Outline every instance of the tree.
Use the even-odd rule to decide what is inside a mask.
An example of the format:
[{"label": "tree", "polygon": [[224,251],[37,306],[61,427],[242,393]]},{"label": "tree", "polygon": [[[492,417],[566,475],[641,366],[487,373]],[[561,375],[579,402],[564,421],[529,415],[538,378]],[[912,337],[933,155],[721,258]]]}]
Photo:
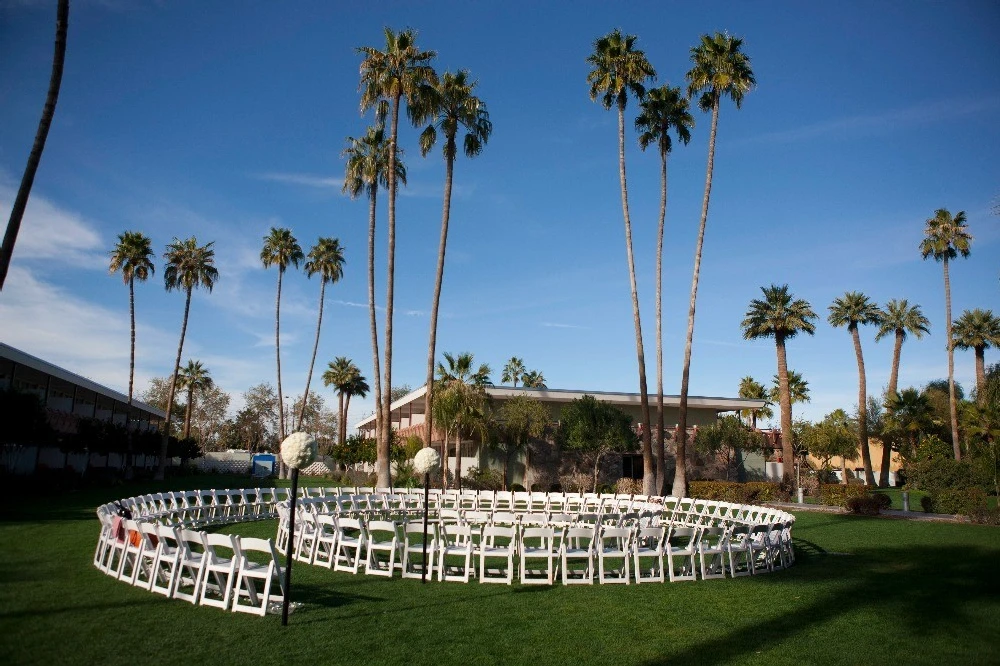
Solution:
[{"label": "tree", "polygon": [[57,7],[56,30],[53,61],[48,90],[40,121],[26,166],[14,203],[0,250],[0,290],[2,290],[6,279],[20,227],[53,118],[60,90],[66,50],[69,6],[69,0],[59,0]]},{"label": "tree", "polygon": [[741,410],[741,415],[746,418],[749,426],[756,431],[757,427],[757,422],[759,418],[773,418],[773,412],[770,406],[774,403],[770,399],[766,388],[752,377],[746,376],[741,379],[738,392],[738,397],[745,399],[766,401],[762,408]]},{"label": "tree", "polygon": [[164,272],[165,287],[167,291],[183,290],[185,294],[185,304],[180,337],[165,410],[166,415],[158,465],[155,478],[161,481],[164,477],[171,417],[190,309],[190,304],[193,290],[200,286],[211,292],[218,277],[218,271],[214,265],[214,242],[210,242],[203,246],[199,246],[196,237],[193,236],[183,241],[176,238],[168,245],[163,258],[166,262]]},{"label": "tree", "polygon": [[662,493],[665,482],[665,453],[664,430],[662,336],[662,256],[667,197],[667,158],[672,148],[671,129],[677,134],[677,138],[686,145],[691,139],[690,130],[695,126],[694,118],[690,113],[688,99],[682,96],[680,88],[665,85],[649,90],[647,97],[640,104],[641,112],[635,121],[635,127],[639,134],[639,144],[642,151],[651,145],[657,145],[660,160],[661,192],[657,244],[656,273],[656,300],[657,434],[653,452],[656,471],[655,485],[658,493]]},{"label": "tree", "polygon": [[522,378],[523,387],[528,388],[543,389],[547,388],[545,382],[545,378],[542,372],[535,370],[534,370],[523,373]]},{"label": "tree", "polygon": [[491,372],[489,364],[481,364],[474,370],[474,355],[466,352],[455,355],[443,352],[447,366],[439,362],[437,366],[438,382],[442,384],[448,395],[434,413],[440,413],[451,428],[445,428],[445,439],[443,447],[443,488],[446,484],[448,454],[447,447],[448,433],[455,430],[458,439],[456,453],[456,482],[461,485],[461,441],[464,430],[484,430],[485,408],[488,400],[485,388],[492,385],[489,376]]},{"label": "tree", "polygon": [[297,396],[293,404],[295,411],[303,415],[300,419],[299,430],[307,433],[315,439],[320,449],[329,450],[337,443],[340,430],[340,426],[337,415],[331,410],[327,408],[322,397],[315,392],[304,401],[303,396]]},{"label": "tree", "polygon": [[886,428],[898,451],[905,458],[912,457],[918,445],[920,436],[932,427],[932,411],[927,395],[914,388],[907,388],[890,396],[886,403],[887,414]]},{"label": "tree", "polygon": [[678,432],[682,434],[677,446],[677,463],[672,494],[679,497],[686,493],[687,487],[685,452],[690,368],[699,277],[712,182],[719,111],[722,98],[729,97],[739,110],[744,97],[756,84],[749,57],[741,51],[743,40],[716,32],[714,36],[703,35],[699,44],[691,49],[690,59],[693,65],[686,75],[688,83],[687,93],[689,98],[699,94],[699,108],[704,112],[712,111],[705,184],[699,228],[696,242],[678,412]]},{"label": "tree", "polygon": [[460,129],[464,130],[463,149],[466,156],[472,158],[480,154],[488,141],[492,131],[492,126],[485,103],[473,93],[478,82],[469,80],[469,72],[461,69],[457,73],[445,72],[436,85],[423,96],[419,115],[432,120],[420,137],[421,154],[425,157],[437,140],[438,129],[444,137],[443,153],[446,167],[442,213],[442,219],[434,291],[430,316],[430,326],[426,374],[425,412],[426,416],[424,427],[425,441],[430,442],[432,436],[433,418],[431,407],[434,384],[435,356],[438,313],[443,279],[450,213],[454,164],[458,151],[456,138]]},{"label": "tree", "polygon": [[991,468],[995,495],[1000,495],[1000,364],[993,364],[985,373],[982,388],[977,387],[977,401],[973,404],[967,405],[963,412],[965,429],[969,437],[970,445],[979,442],[984,445],[981,452]]},{"label": "tree", "polygon": [[362,398],[366,397],[370,388],[365,377],[358,372],[353,373],[344,390],[345,402],[340,429],[341,435],[341,440],[346,439],[346,433],[350,401],[352,396],[357,396]]},{"label": "tree", "polygon": [[334,387],[338,395],[338,410],[337,415],[341,428],[338,440],[338,444],[343,444],[346,438],[346,429],[344,425],[346,421],[345,396],[354,378],[360,376],[360,371],[351,359],[344,357],[336,357],[328,366],[322,377],[324,385]]},{"label": "tree", "polygon": [[726,465],[726,478],[728,481],[730,471],[738,462],[742,451],[762,452],[768,447],[768,443],[762,434],[747,427],[737,415],[726,415],[707,427],[699,429],[694,439],[694,446],[699,452],[713,456],[722,455]]},{"label": "tree", "polygon": [[867,410],[866,376],[861,343],[858,329],[859,325],[880,325],[882,313],[878,306],[862,292],[847,292],[842,296],[835,299],[829,307],[828,322],[835,327],[846,326],[852,336],[858,369],[858,440],[865,472],[866,485],[872,486],[876,484],[872,466],[869,445]]},{"label": "tree", "polygon": [[134,386],[135,350],[135,309],[134,286],[135,280],[145,281],[156,271],[152,259],[154,255],[149,238],[140,232],[127,231],[118,235],[118,242],[110,254],[109,272],[113,274],[120,271],[123,279],[129,288],[130,330],[130,360],[128,402],[130,407],[132,403]]},{"label": "tree", "polygon": [[[282,283],[284,273],[290,264],[297,268],[304,257],[301,248],[290,229],[272,227],[269,234],[263,238],[264,244],[260,254],[260,258],[265,269],[275,264],[278,269],[276,300],[275,336],[276,342],[277,389],[279,398],[283,395],[281,374],[280,335],[280,310]],[[283,441],[286,435],[284,408],[283,401],[279,399],[278,403],[279,429],[279,440]]]},{"label": "tree", "polygon": [[977,393],[977,398],[980,402],[984,395],[986,383],[985,362],[985,349],[992,347],[1000,347],[1000,318],[994,315],[992,310],[975,309],[963,311],[961,317],[953,323],[952,332],[954,337],[953,346],[959,349],[973,349],[975,353],[975,358]]},{"label": "tree", "polygon": [[501,382],[506,383],[512,383],[515,389],[518,383],[527,371],[522,359],[517,357],[512,357],[505,365],[502,371]]},{"label": "tree", "polygon": [[405,96],[408,114],[415,125],[423,121],[420,112],[420,101],[437,82],[437,77],[430,63],[437,54],[433,51],[422,51],[415,46],[416,31],[408,29],[395,33],[389,28],[385,28],[385,50],[364,46],[356,50],[364,57],[360,67],[361,79],[359,86],[362,111],[375,107],[377,119],[383,123],[388,115],[390,122],[388,169],[388,246],[386,316],[384,355],[384,389],[382,397],[382,428],[378,429],[377,459],[376,463],[377,485],[385,487],[390,486],[390,442],[389,431],[392,352],[395,236],[397,181],[396,172],[399,108],[401,101]]},{"label": "tree", "polygon": [[[389,153],[390,145],[384,136],[384,127],[368,127],[364,138],[347,137],[347,146],[341,155],[346,158],[345,177],[343,189],[353,200],[366,191],[369,199],[368,272],[368,295],[370,332],[373,360],[376,432],[381,433],[383,425],[383,397],[381,384],[375,297],[375,248],[377,195],[379,187],[389,188],[388,174],[390,162]],[[406,183],[406,171],[397,149],[392,163],[396,182]],[[385,391],[391,394],[391,388],[387,386]]]},{"label": "tree", "polygon": [[633,255],[625,161],[624,112],[630,95],[642,101],[646,94],[645,83],[655,80],[655,71],[642,50],[635,49],[636,35],[624,35],[618,29],[594,41],[592,54],[586,60],[592,68],[586,77],[590,87],[590,99],[595,102],[599,97],[602,105],[607,111],[616,106],[618,114],[619,174],[627,258],[635,333],[641,412],[644,427],[642,431],[643,479],[644,494],[655,495],[655,473],[650,436],[650,416],[640,312]]},{"label": "tree", "polygon": [[[950,396],[949,383],[946,378],[928,382],[921,393],[926,397],[931,409],[931,416],[932,428],[928,432],[945,441],[950,435]],[[964,399],[964,391],[960,383],[954,382],[956,400],[960,405]]]},{"label": "tree", "polygon": [[[786,342],[800,333],[814,334],[815,326],[813,321],[818,317],[806,300],[793,298],[786,285],[773,285],[761,289],[765,298],[752,300],[741,325],[745,339],[774,338],[776,347],[780,412],[782,439],[783,461],[793,460],[791,398],[789,388],[789,375],[786,356]],[[790,486],[794,477],[790,464],[783,464],[783,481]]]},{"label": "tree", "polygon": [[845,411],[840,408],[826,415],[820,423],[803,428],[801,436],[803,444],[809,453],[822,460],[825,467],[829,465],[829,461],[834,457],[841,457],[843,462],[843,475],[842,482],[846,484],[848,479],[846,461],[855,459],[857,454],[857,444],[854,426]]},{"label": "tree", "polygon": [[[921,313],[919,305],[910,305],[906,299],[899,300],[893,299],[888,301],[882,313],[881,325],[875,338],[876,342],[890,333],[894,335],[894,345],[892,366],[886,394],[886,405],[897,392],[898,386],[898,372],[902,345],[908,333],[920,340],[925,333],[929,334],[930,321]],[[879,487],[888,487],[891,458],[891,447],[889,441],[884,442],[879,481]]]},{"label": "tree", "polygon": [[307,377],[306,385],[303,395],[307,397],[300,406],[297,429],[301,429],[308,400],[314,395],[309,389],[319,343],[323,315],[326,285],[336,283],[343,277],[344,255],[338,239],[321,237],[310,250],[304,268],[308,279],[317,274],[320,276],[320,291],[316,332],[315,340]]},{"label": "tree", "polygon": [[512,457],[525,450],[530,439],[542,437],[550,420],[549,412],[543,403],[526,395],[519,395],[506,400],[493,416],[495,440],[492,446],[504,456],[503,489],[508,490],[508,475]]},{"label": "tree", "polygon": [[390,392],[390,404],[393,403],[411,393],[414,390],[407,384],[401,384],[393,387]]},{"label": "tree", "polygon": [[[787,374],[788,378],[788,388],[790,404],[807,403],[811,401],[809,384],[799,372],[790,369]],[[781,394],[780,387],[780,376],[776,373],[772,378],[772,384],[769,394],[769,398],[772,403],[779,403]]]},{"label": "tree", "polygon": [[199,361],[189,360],[186,366],[181,370],[179,375],[180,387],[187,390],[187,398],[182,439],[188,439],[190,435],[190,429],[196,392],[203,391],[214,384],[207,368]]},{"label": "tree", "polygon": [[612,452],[625,453],[633,451],[638,447],[638,440],[634,430],[632,418],[628,414],[613,406],[596,400],[593,396],[585,395],[562,408],[561,423],[556,435],[556,440],[561,448],[579,452],[590,458],[593,470],[593,490],[597,491],[600,463],[601,459]]},{"label": "tree", "polygon": [[946,313],[946,333],[948,358],[949,404],[952,442],[955,459],[960,461],[961,455],[958,428],[957,403],[954,387],[954,340],[952,332],[951,295],[950,285],[949,261],[960,256],[969,257],[972,237],[967,230],[965,211],[960,211],[953,217],[947,209],[937,209],[934,217],[927,220],[924,233],[926,237],[921,241],[920,250],[923,258],[932,257],[943,264]]},{"label": "tree", "polygon": [[218,450],[226,448],[222,444],[223,431],[226,422],[231,399],[229,394],[221,389],[217,385],[213,384],[201,390],[197,402],[198,410],[192,414],[191,423],[191,430],[197,433],[197,437],[203,449],[207,451]]},{"label": "tree", "polygon": [[[442,477],[442,488],[447,488],[447,475],[449,470],[448,461],[448,445],[451,434],[457,427],[460,413],[462,409],[463,391],[460,385],[455,382],[449,382],[436,392],[432,404],[433,418],[443,433],[442,450],[442,463],[441,467]],[[459,436],[459,450],[461,444]]]}]

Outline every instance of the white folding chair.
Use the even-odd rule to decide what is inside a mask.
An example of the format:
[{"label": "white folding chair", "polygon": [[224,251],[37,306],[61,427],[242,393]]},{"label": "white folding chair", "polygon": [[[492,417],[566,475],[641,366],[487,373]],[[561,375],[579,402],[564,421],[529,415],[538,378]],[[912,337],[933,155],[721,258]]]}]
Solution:
[{"label": "white folding chair", "polygon": [[398,526],[395,522],[379,520],[375,520],[367,522],[367,545],[366,574],[392,577],[394,569],[402,567],[403,554]]},{"label": "white folding chair", "polygon": [[754,575],[760,572],[768,572],[772,571],[772,565],[770,541],[768,534],[770,527],[765,524],[759,524],[752,527],[750,533],[750,547],[751,571]]},{"label": "white folding chair", "polygon": [[180,561],[182,556],[182,548],[175,528],[163,525],[157,525],[156,532],[158,539],[158,546],[152,569],[150,591],[172,597],[175,590],[178,578]]},{"label": "white folding chair", "polygon": [[[570,527],[565,530],[561,548],[560,556],[563,584],[593,584],[594,572],[594,556],[596,536],[596,529],[593,525],[581,526]],[[570,562],[584,561],[584,569],[570,567]]]},{"label": "white folding chair", "polygon": [[139,524],[140,534],[144,544],[143,548],[139,554],[138,562],[135,569],[135,574],[131,582],[135,586],[150,591],[156,570],[154,568],[158,554],[159,547],[158,524],[143,522]]},{"label": "white folding chair", "polygon": [[[473,555],[475,546],[472,529],[468,524],[441,524],[440,543],[438,551],[438,581],[450,581],[469,582],[470,575],[474,575]],[[461,557],[460,563],[455,563]],[[450,562],[446,558],[453,558]]]},{"label": "white folding chair", "polygon": [[337,523],[337,533],[336,554],[334,564],[334,570],[357,574],[359,568],[364,559],[364,549],[366,545],[367,537],[364,523],[358,518],[340,518]]},{"label": "white folding chair", "polygon": [[[623,583],[627,585],[631,582],[630,558],[631,550],[632,530],[628,528],[612,527],[604,527],[600,528],[597,549],[599,572],[599,582],[603,584],[608,583]],[[620,563],[620,567],[611,570],[618,575],[609,575],[608,563]]]},{"label": "white folding chair", "polygon": [[225,610],[229,607],[234,587],[236,583],[237,569],[240,557],[239,538],[230,535],[214,533],[204,533],[205,562],[199,600],[200,605],[215,606]]},{"label": "white folding chair", "polygon": [[513,493],[510,491],[495,491],[493,506],[494,511],[511,511],[513,506]]},{"label": "white folding chair", "polygon": [[530,492],[522,491],[517,491],[513,493],[511,508],[514,512],[521,513],[526,512],[529,510],[531,502],[531,496]]},{"label": "white folding chair", "polygon": [[[668,564],[668,569],[670,582],[689,580],[696,580],[696,560],[698,549],[699,529],[692,527],[672,527],[668,535],[665,550],[665,554]],[[676,563],[676,559],[680,560],[680,568]]]},{"label": "white folding chair", "polygon": [[198,603],[205,567],[208,559],[205,553],[204,533],[181,528],[177,531],[181,552],[178,575],[173,597],[186,600],[193,604]]},{"label": "white folding chair", "polygon": [[320,514],[315,517],[316,529],[313,564],[326,566],[328,569],[332,568],[336,557],[336,547],[338,531],[336,519],[331,515]]},{"label": "white folding chair", "polygon": [[[501,583],[512,584],[514,571],[514,555],[517,543],[517,533],[514,527],[494,524],[484,527],[482,534],[482,541],[480,545],[480,583]],[[498,565],[497,560],[506,562],[506,566],[493,568],[487,567],[491,561]]]},{"label": "white folding chair", "polygon": [[426,542],[426,560],[424,557],[425,545],[425,536],[422,521],[417,520],[403,524],[403,536],[404,540],[402,578],[423,578],[425,571],[428,578],[432,578],[438,548],[437,525],[433,523],[427,525]]},{"label": "white folding chair", "polygon": [[141,554],[144,548],[144,542],[141,537],[140,523],[134,520],[123,520],[125,537],[124,548],[119,559],[117,574],[118,580],[125,580],[130,583],[134,582],[137,570],[140,564]]},{"label": "white folding chair", "polygon": [[[552,527],[530,526],[522,525],[520,535],[520,584],[553,584],[555,573],[555,564],[558,554],[555,548],[555,531]],[[530,560],[540,560],[544,568],[532,568],[528,565]]]},{"label": "white folding chair", "polygon": [[[663,526],[647,526],[638,528],[632,549],[634,565],[634,574],[636,583],[640,584],[644,582],[664,582],[665,578],[664,569],[664,547],[666,531]],[[644,569],[643,562],[648,562],[648,567]]]},{"label": "white folding chair", "polygon": [[727,538],[726,529],[722,527],[707,527],[702,529],[699,540],[698,549],[702,579],[719,578],[725,578],[725,555],[727,551]]},{"label": "white folding chair", "polygon": [[734,524],[726,544],[730,573],[732,577],[751,575],[753,572],[750,541],[750,527],[744,524]]},{"label": "white folding chair", "polygon": [[[268,604],[280,602],[283,598],[284,587],[283,574],[273,542],[269,540],[248,537],[239,539],[239,558],[237,579],[232,604],[232,612],[245,612],[263,616],[267,613]],[[247,556],[254,552],[263,562],[254,561]],[[257,592],[257,582],[264,584],[262,593]],[[270,594],[275,582],[277,583],[277,594]],[[240,603],[243,597],[247,598],[250,603]]]},{"label": "white folding chair", "polygon": [[303,511],[296,516],[297,537],[294,555],[296,560],[311,564],[314,559],[316,551],[318,533],[316,517],[310,511]]}]

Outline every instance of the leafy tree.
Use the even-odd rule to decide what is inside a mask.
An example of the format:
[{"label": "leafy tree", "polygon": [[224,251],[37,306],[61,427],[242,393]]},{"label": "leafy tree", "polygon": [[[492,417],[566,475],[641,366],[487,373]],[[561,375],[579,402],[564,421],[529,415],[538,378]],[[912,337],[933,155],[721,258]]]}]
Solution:
[{"label": "leafy tree", "polygon": [[661,193],[657,243],[656,276],[657,404],[657,435],[653,453],[655,462],[657,493],[662,492],[665,483],[664,468],[665,449],[664,434],[662,331],[662,254],[667,198],[667,157],[672,148],[671,129],[675,132],[678,139],[686,145],[691,139],[690,131],[695,123],[689,109],[689,101],[682,94],[680,88],[665,85],[649,90],[647,97],[640,103],[641,112],[635,121],[635,127],[639,134],[639,144],[642,151],[651,145],[656,145],[660,158]]},{"label": "leafy tree", "polygon": [[401,100],[405,97],[409,116],[415,125],[422,123],[421,104],[437,81],[437,77],[430,63],[437,54],[433,51],[421,51],[416,45],[416,31],[408,29],[395,33],[389,28],[385,28],[385,51],[366,46],[356,49],[362,55],[360,91],[362,112],[375,107],[380,126],[388,116],[390,123],[388,174],[388,255],[385,340],[384,347],[384,393],[382,397],[383,427],[378,430],[377,485],[384,487],[390,486],[390,444],[389,429],[393,330],[394,272],[397,181],[396,173],[399,109]]},{"label": "leafy tree", "polygon": [[525,451],[530,440],[542,437],[550,421],[549,411],[540,401],[525,395],[519,395],[506,400],[493,415],[492,424],[493,442],[491,446],[504,455],[503,489],[508,490],[508,474],[512,458],[517,454]]},{"label": "leafy tree", "polygon": [[222,447],[222,432],[227,419],[231,399],[228,393],[214,384],[201,390],[197,401],[198,409],[193,414],[191,420],[191,429],[197,433],[197,438],[202,448],[207,451],[218,450]]},{"label": "leafy tree", "polygon": [[185,305],[179,342],[165,409],[166,415],[158,465],[154,478],[161,481],[164,477],[172,410],[190,309],[191,296],[195,288],[201,286],[211,292],[218,277],[218,271],[214,265],[214,241],[200,247],[193,236],[183,241],[176,238],[168,245],[163,258],[166,262],[164,273],[166,291],[183,290],[185,294]]},{"label": "leafy tree", "polygon": [[[154,377],[149,380],[147,388],[137,396],[139,400],[162,411],[166,411],[171,385],[171,378]],[[171,407],[171,430],[169,435],[179,437],[184,418],[185,409],[183,405],[175,402]]]},{"label": "leafy tree", "polygon": [[[906,299],[898,300],[889,300],[882,314],[881,324],[874,340],[878,341],[889,334],[894,334],[894,345],[892,366],[886,394],[886,405],[898,391],[898,372],[902,345],[908,333],[919,339],[926,333],[929,334],[930,322],[922,313],[918,305],[910,305]],[[890,442],[884,442],[879,482],[880,487],[888,487],[891,450]]]},{"label": "leafy tree", "polygon": [[987,462],[988,471],[992,476],[994,493],[1000,496],[1000,442],[1000,364],[994,364],[984,375],[983,388],[977,390],[977,399],[975,403],[967,405],[963,412],[964,429],[968,434],[972,450]]},{"label": "leafy tree", "polygon": [[958,426],[958,401],[954,388],[954,339],[952,331],[951,294],[950,286],[949,261],[960,256],[969,257],[972,238],[967,229],[965,211],[960,211],[953,217],[947,209],[937,209],[934,217],[927,220],[924,233],[926,237],[921,241],[920,250],[923,258],[932,257],[943,264],[946,312],[946,332],[949,374],[949,404],[952,442],[955,459],[960,461],[961,455]]},{"label": "leafy tree", "polygon": [[758,419],[763,418],[773,418],[773,412],[771,406],[773,403],[766,388],[752,377],[746,376],[741,379],[738,394],[739,398],[754,400],[764,400],[765,404],[762,408],[754,409],[741,410],[741,415],[747,419],[748,424],[752,429],[756,429]]},{"label": "leafy tree", "polygon": [[855,425],[844,410],[838,409],[826,415],[820,423],[804,428],[801,434],[802,442],[810,453],[823,461],[824,466],[828,466],[832,457],[841,457],[843,461],[843,475],[842,482],[846,484],[848,479],[846,461],[857,459],[857,445]]},{"label": "leafy tree", "polygon": [[518,383],[527,371],[522,358],[512,357],[505,365],[502,371],[501,383],[512,383],[515,389]]},{"label": "leafy tree", "polygon": [[463,431],[485,431],[487,396],[485,388],[492,385],[489,377],[490,369],[487,364],[481,364],[474,372],[474,355],[467,352],[454,356],[445,351],[443,355],[448,365],[439,362],[437,368],[438,382],[442,384],[445,396],[436,408],[432,404],[432,411],[451,427],[445,427],[445,439],[443,448],[442,487],[446,487],[448,454],[447,445],[449,432],[455,432],[457,436],[456,455],[456,481],[461,487],[461,443]]},{"label": "leafy tree", "polygon": [[[624,112],[630,95],[642,101],[646,95],[645,83],[655,81],[655,71],[642,50],[635,48],[637,37],[633,35],[624,35],[618,29],[594,41],[592,54],[586,60],[592,69],[587,76],[592,102],[599,99],[606,110],[616,107],[618,116],[619,174],[627,256],[635,334],[640,397],[641,417],[643,422],[642,449],[644,473],[643,480],[644,494],[655,495],[655,474],[650,435],[650,417],[640,313],[633,254],[625,161],[625,131]],[[679,461],[678,468],[684,467]]]},{"label": "leafy tree", "polygon": [[65,57],[69,7],[69,0],[59,0],[57,8],[55,46],[48,90],[39,125],[14,203],[0,250],[0,290],[2,290],[6,279],[14,248],[35,176],[45,145],[60,91]]},{"label": "leafy tree", "polygon": [[308,399],[304,401],[303,396],[297,396],[293,405],[296,412],[303,415],[300,419],[298,430],[307,433],[314,438],[321,449],[328,450],[338,441],[339,431],[338,415],[326,407],[325,402],[322,397],[314,392]]},{"label": "leafy tree", "polygon": [[858,326],[867,324],[880,325],[882,313],[876,304],[861,292],[846,292],[843,296],[836,298],[829,308],[830,313],[828,319],[829,323],[835,327],[846,326],[852,336],[858,369],[858,440],[865,472],[866,485],[872,486],[876,484],[872,466],[869,444],[867,404],[866,375]]},{"label": "leafy tree", "polygon": [[[729,97],[739,109],[745,96],[756,84],[749,57],[742,50],[743,40],[718,32],[711,36],[702,34],[699,44],[691,49],[692,68],[686,74],[688,85],[687,93],[689,98],[699,95],[699,108],[704,112],[712,111],[705,185],[694,259],[678,414],[678,432],[686,434],[690,368],[700,268],[712,183],[719,111],[722,98]],[[679,497],[685,495],[687,488],[685,446],[686,437],[681,437],[677,445],[677,465],[672,494]]]},{"label": "leafy tree", "polygon": [[[776,345],[779,396],[778,401],[780,408],[783,456],[782,460],[792,460],[794,455],[791,438],[792,427],[791,396],[786,355],[786,341],[803,332],[812,335],[815,330],[814,320],[818,317],[806,300],[792,298],[787,285],[773,285],[762,289],[765,299],[753,299],[741,324],[745,340],[773,337]],[[783,478],[785,483],[790,485],[793,479],[791,465],[785,464],[783,468]]]},{"label": "leafy tree", "polygon": [[739,467],[739,463],[741,452],[764,452],[769,445],[761,433],[751,430],[745,425],[737,415],[725,415],[714,423],[704,428],[699,428],[694,439],[694,447],[701,453],[714,456],[721,455],[726,463],[726,478],[729,479],[730,470]]},{"label": "leafy tree", "polygon": [[639,443],[633,427],[633,422],[630,416],[618,408],[596,400],[593,396],[586,395],[573,401],[562,409],[560,426],[557,430],[556,440],[560,447],[567,450],[580,452],[591,460],[593,468],[593,488],[596,493],[601,459],[611,453],[626,453],[636,450]]},{"label": "leafy tree", "polygon": [[113,274],[120,271],[124,281],[129,288],[130,330],[130,361],[128,403],[131,407],[133,397],[135,358],[135,309],[134,286],[135,280],[144,281],[156,271],[152,259],[154,255],[149,238],[140,232],[127,231],[118,235],[118,242],[110,254],[109,272]]},{"label": "leafy tree", "polygon": [[473,93],[478,82],[470,81],[468,70],[460,70],[455,73],[447,72],[421,97],[419,115],[430,119],[430,123],[420,136],[421,155],[426,156],[436,142],[439,130],[444,137],[443,152],[446,168],[443,201],[441,230],[431,311],[426,374],[425,413],[424,435],[427,442],[431,441],[433,422],[432,398],[434,389],[434,377],[438,312],[443,279],[450,214],[454,164],[458,154],[457,138],[460,130],[464,132],[463,151],[469,159],[481,154],[492,132],[492,126],[485,103]]},{"label": "leafy tree", "polygon": [[542,372],[535,370],[525,372],[522,377],[523,388],[528,388],[543,389],[547,388],[545,382],[545,378]]},{"label": "leafy tree", "polygon": [[[926,384],[922,392],[927,399],[931,409],[932,428],[928,430],[928,434],[933,434],[943,439],[950,439],[950,387],[947,379],[931,380]],[[964,399],[964,390],[959,382],[954,382],[955,399],[961,404]]]},{"label": "leafy tree", "polygon": [[187,400],[182,435],[182,439],[188,439],[190,435],[190,429],[196,392],[201,392],[213,385],[213,381],[207,368],[199,361],[189,360],[187,364],[180,372],[179,379],[180,387],[187,390]]},{"label": "leafy tree", "polygon": [[914,388],[906,388],[890,397],[886,405],[887,412],[886,425],[890,438],[903,458],[912,458],[917,448],[921,435],[930,431],[932,427],[932,409],[927,395],[918,391]]},{"label": "leafy tree", "polygon": [[409,384],[403,384],[393,387],[390,393],[390,404],[404,397],[413,391],[413,390]]},{"label": "leafy tree", "polygon": [[977,390],[977,396],[983,396],[985,389],[986,380],[985,365],[985,349],[992,347],[1000,347],[1000,318],[994,315],[992,311],[977,308],[972,310],[965,310],[959,319],[954,322],[952,330],[954,337],[953,346],[959,349],[973,349],[975,353],[975,359]]},{"label": "leafy tree", "polygon": [[[276,264],[278,271],[278,276],[276,298],[276,312],[275,327],[277,378],[277,391],[280,398],[283,394],[281,375],[280,344],[280,306],[283,275],[290,264],[297,268],[304,257],[301,248],[290,229],[272,227],[269,234],[263,238],[264,243],[260,256],[264,269]],[[278,405],[279,427],[279,440],[283,441],[286,435],[284,408],[283,401],[279,400]]]},{"label": "leafy tree", "polygon": [[306,386],[303,395],[308,396],[299,409],[298,424],[294,429],[300,429],[308,402],[308,398],[314,395],[309,390],[316,357],[318,349],[323,315],[326,285],[338,282],[343,276],[343,267],[345,262],[343,250],[338,239],[321,237],[310,250],[304,266],[305,274],[309,279],[314,275],[320,275],[320,291],[315,341],[307,375]]},{"label": "leafy tree", "polygon": [[346,418],[345,399],[354,382],[359,378],[363,379],[359,369],[352,360],[345,357],[336,357],[333,362],[328,363],[328,368],[324,373],[322,377],[325,386],[334,386],[338,395],[338,408],[337,415],[341,427],[338,442],[343,444],[346,438]]}]

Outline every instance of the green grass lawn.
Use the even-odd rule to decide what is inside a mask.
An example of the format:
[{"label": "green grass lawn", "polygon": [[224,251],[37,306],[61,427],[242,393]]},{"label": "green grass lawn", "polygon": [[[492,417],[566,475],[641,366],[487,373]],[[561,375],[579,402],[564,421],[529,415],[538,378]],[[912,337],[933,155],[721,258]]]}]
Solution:
[{"label": "green grass lawn", "polygon": [[[764,664],[839,663],[973,664],[1000,663],[1000,529],[974,525],[927,523],[802,512],[794,529],[798,563],[787,571],[747,578],[635,586],[536,586],[435,583],[344,574],[296,563],[292,598],[303,604],[282,629],[279,616],[255,617],[163,598],[109,578],[91,565],[99,526],[92,510],[100,502],[151,490],[151,484],[45,499],[6,499],[0,510],[0,664],[244,664],[588,664],[733,663]],[[170,480],[162,488],[228,487],[235,484],[218,476]],[[274,536],[275,521],[230,526],[225,530],[250,536]]]}]

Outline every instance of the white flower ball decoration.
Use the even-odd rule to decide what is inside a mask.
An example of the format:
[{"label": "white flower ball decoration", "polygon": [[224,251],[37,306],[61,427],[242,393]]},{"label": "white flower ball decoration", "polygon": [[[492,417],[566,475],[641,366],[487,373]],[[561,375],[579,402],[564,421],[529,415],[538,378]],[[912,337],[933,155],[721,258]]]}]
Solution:
[{"label": "white flower ball decoration", "polygon": [[284,464],[293,469],[305,468],[314,461],[318,452],[317,442],[309,434],[302,432],[295,432],[286,437],[281,445],[281,457]]},{"label": "white flower ball decoration", "polygon": [[414,458],[414,471],[418,474],[432,473],[438,469],[440,464],[440,454],[433,448],[429,447],[425,447],[418,452]]}]

